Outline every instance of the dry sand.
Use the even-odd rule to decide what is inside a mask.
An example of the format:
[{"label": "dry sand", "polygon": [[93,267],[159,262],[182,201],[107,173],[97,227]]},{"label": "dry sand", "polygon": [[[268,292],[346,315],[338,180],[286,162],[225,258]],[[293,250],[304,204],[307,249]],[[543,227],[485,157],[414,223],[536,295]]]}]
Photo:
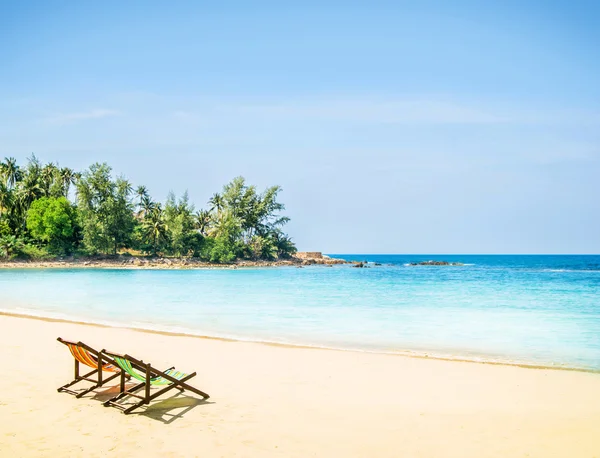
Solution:
[{"label": "dry sand", "polygon": [[[0,316],[1,367],[0,416],[0,457],[46,456],[50,457],[97,456],[310,457],[600,457],[600,374],[547,370],[336,351],[296,348],[166,335],[129,330],[5,316]],[[100,402],[112,389],[106,386],[80,400],[55,390],[72,377],[72,358],[65,347],[55,340],[57,336],[85,342],[92,346],[126,352],[164,368],[174,365],[179,369],[199,372],[192,384],[212,395],[206,404],[193,395],[172,393],[129,417],[114,408],[104,408]]]}]

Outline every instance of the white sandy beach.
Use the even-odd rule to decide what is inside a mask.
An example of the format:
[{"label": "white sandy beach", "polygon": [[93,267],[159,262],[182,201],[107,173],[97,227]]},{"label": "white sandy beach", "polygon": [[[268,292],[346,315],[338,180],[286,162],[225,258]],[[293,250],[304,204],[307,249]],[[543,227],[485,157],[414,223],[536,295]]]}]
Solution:
[{"label": "white sandy beach", "polygon": [[[433,360],[386,355],[286,347],[140,332],[130,330],[6,316],[0,316],[0,336],[3,373],[0,403],[0,457],[49,456],[157,456],[254,457],[277,456],[308,457],[600,457],[600,374]],[[164,368],[174,365],[180,370],[199,373],[190,383],[212,396],[205,404],[193,395],[171,393],[129,416],[100,404],[115,389],[108,385],[79,400],[55,389],[72,378],[72,358],[66,348],[55,340],[57,336],[85,342],[94,347],[126,352]]]}]

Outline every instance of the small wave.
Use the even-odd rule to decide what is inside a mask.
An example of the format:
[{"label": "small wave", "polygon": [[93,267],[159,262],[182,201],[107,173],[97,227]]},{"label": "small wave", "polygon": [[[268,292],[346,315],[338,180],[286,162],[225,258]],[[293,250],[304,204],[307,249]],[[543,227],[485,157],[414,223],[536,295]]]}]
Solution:
[{"label": "small wave", "polygon": [[543,272],[549,272],[562,273],[566,272],[573,273],[583,273],[600,272],[600,270],[596,269],[588,269],[582,268],[584,269],[542,269]]},{"label": "small wave", "polygon": [[[453,265],[451,264],[452,267],[459,267],[474,266],[477,264],[473,263],[459,263],[461,264]],[[419,266],[419,264],[405,263],[403,263],[402,266],[407,267],[412,267]],[[394,264],[388,264],[391,266],[396,265]]]},{"label": "small wave", "polygon": [[51,311],[42,311],[25,308],[17,307],[12,309],[0,308],[0,314],[3,314],[11,316],[19,316],[32,318],[36,318],[44,320],[51,320],[68,322],[72,323],[81,324],[96,325],[108,327],[123,328],[131,328],[129,324],[117,321],[84,317],[67,313],[63,313]]},{"label": "small wave", "polygon": [[214,332],[205,333],[201,331],[179,326],[154,324],[140,321],[126,324],[121,322],[93,319],[83,319],[62,314],[21,308],[9,309],[0,308],[0,314],[21,317],[46,320],[53,320],[76,324],[92,325],[171,335],[177,335],[190,337],[283,346],[288,347],[303,348],[391,355],[418,358],[424,358],[449,361],[516,366],[539,369],[552,369],[598,373],[600,372],[597,368],[550,362],[537,362],[533,360],[522,360],[505,357],[479,355],[466,353],[456,354],[450,352],[401,349],[369,348],[352,345],[331,345],[314,342],[301,342],[279,338],[271,338],[245,337],[233,334]]}]

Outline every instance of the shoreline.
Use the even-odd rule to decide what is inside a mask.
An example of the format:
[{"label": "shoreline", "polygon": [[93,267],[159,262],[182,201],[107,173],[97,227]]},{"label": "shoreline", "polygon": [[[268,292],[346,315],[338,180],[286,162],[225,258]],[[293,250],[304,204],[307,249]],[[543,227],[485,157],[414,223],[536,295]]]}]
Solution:
[{"label": "shoreline", "polygon": [[91,321],[72,320],[67,318],[60,318],[41,315],[6,311],[0,309],[0,316],[34,320],[53,323],[62,323],[110,329],[120,329],[142,333],[176,337],[182,337],[214,341],[237,343],[244,343],[294,349],[298,349],[350,353],[368,354],[426,360],[476,364],[492,366],[514,367],[535,370],[546,370],[595,374],[600,374],[600,369],[581,368],[564,366],[537,364],[524,362],[515,362],[490,359],[478,359],[459,356],[455,357],[431,354],[426,352],[421,353],[409,350],[401,350],[393,351],[330,347],[316,345],[287,343],[262,340],[257,340],[196,334],[185,332],[172,331],[113,324]]},{"label": "shoreline", "polygon": [[330,266],[336,265],[355,264],[359,263],[328,257],[319,252],[306,253],[300,252],[288,259],[282,259],[270,261],[262,260],[237,260],[229,264],[223,264],[207,262],[192,258],[149,257],[128,255],[102,256],[94,256],[77,258],[71,257],[43,260],[20,260],[0,261],[0,269],[29,269],[46,268],[53,269],[57,268],[106,269],[156,270],[215,269],[258,268],[285,267],[302,267],[315,265]]}]

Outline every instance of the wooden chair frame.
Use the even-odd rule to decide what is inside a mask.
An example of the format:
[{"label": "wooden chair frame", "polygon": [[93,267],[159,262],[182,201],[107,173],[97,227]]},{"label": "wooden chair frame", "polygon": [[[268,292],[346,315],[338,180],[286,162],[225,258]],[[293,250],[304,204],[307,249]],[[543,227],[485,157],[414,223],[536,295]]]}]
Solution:
[{"label": "wooden chair frame", "polygon": [[[122,372],[114,360],[107,356],[101,351],[99,352],[91,347],[81,342],[75,342],[66,340],[59,337],[56,339],[68,347],[71,346],[78,347],[88,352],[96,361],[96,365],[93,370],[85,374],[81,375],[80,370],[80,363],[90,367],[94,367],[86,362],[80,361],[74,354],[74,379],[70,382],[58,388],[57,392],[65,392],[74,396],[80,398],[91,391],[120,376],[122,376]],[[83,380],[93,383],[91,387],[81,392],[74,391],[69,388]],[[107,371],[107,364],[113,367],[109,371],[115,373],[105,379],[102,372]]]},{"label": "wooden chair frame", "polygon": [[[174,366],[162,372],[154,368],[149,364],[125,354],[124,355],[112,352],[105,349],[101,353],[111,356],[127,360],[131,365],[134,370],[137,370],[145,374],[145,381],[126,389],[125,385],[126,375],[124,370],[121,370],[120,387],[120,393],[116,396],[104,402],[105,407],[111,406],[120,409],[124,414],[128,414],[145,404],[149,404],[153,400],[161,395],[174,388],[183,391],[188,390],[203,397],[206,401],[210,396],[202,391],[187,384],[186,382],[197,375],[196,371],[180,379],[174,378],[167,372],[174,369]],[[160,377],[167,380],[172,383],[151,394],[152,378]],[[139,399],[140,401],[130,406],[123,405],[116,401],[120,400],[128,396]],[[135,394],[144,388],[144,395]]]}]

